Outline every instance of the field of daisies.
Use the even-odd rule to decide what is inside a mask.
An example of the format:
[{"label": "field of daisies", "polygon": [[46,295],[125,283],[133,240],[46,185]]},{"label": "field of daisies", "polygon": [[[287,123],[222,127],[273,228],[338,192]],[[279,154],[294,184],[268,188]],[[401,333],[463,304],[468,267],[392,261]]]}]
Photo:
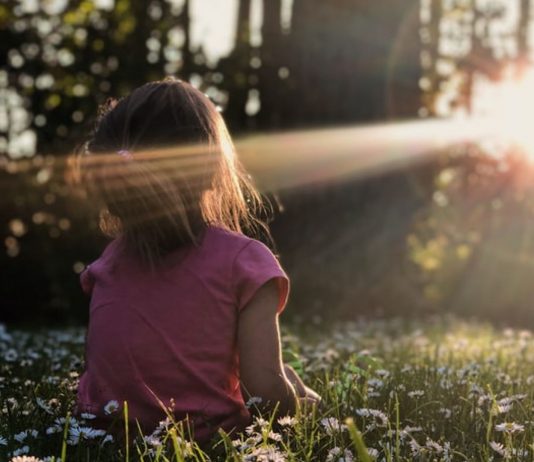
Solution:
[{"label": "field of daisies", "polygon": [[[77,419],[69,415],[83,363],[84,330],[76,329],[32,332],[8,330],[0,325],[0,460],[17,462],[58,461],[259,461],[451,461],[534,460],[534,336],[527,330],[496,329],[490,326],[442,318],[418,323],[391,320],[353,323],[315,331],[296,327],[287,329],[283,339],[286,359],[324,398],[319,409],[303,411],[294,418],[259,417],[242,435],[219,435],[208,448],[201,448],[184,438],[179,425],[167,419],[149,435],[138,435],[128,444],[117,442],[112,435],[91,426],[92,414]],[[116,412],[117,403],[109,402],[105,412]]]}]

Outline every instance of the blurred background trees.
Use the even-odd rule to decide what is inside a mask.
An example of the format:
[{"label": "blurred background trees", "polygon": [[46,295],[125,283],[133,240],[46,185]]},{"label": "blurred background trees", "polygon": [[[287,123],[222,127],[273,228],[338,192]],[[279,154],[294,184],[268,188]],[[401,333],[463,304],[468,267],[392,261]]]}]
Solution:
[{"label": "blurred background trees", "polygon": [[[78,274],[99,252],[105,241],[98,233],[96,217],[88,215],[80,199],[71,197],[63,176],[66,157],[90,130],[99,105],[111,96],[119,97],[147,81],[174,74],[200,88],[219,105],[234,135],[337,125],[478,114],[491,99],[491,89],[507,78],[526,75],[531,59],[531,4],[529,0],[389,0],[378,3],[360,0],[217,0],[233,11],[235,20],[218,25],[234,38],[232,51],[215,56],[205,43],[192,40],[199,3],[210,15],[211,0],[23,0],[6,0],[0,6],[0,208],[4,249],[0,254],[0,320],[15,322],[68,322],[86,319],[88,303],[78,288]],[[534,322],[530,268],[533,258],[531,168],[520,148],[481,143],[442,148],[424,162],[365,178],[275,192],[284,206],[272,226],[281,257],[293,281],[290,315],[327,317],[369,315],[415,315],[446,310],[511,322]]]}]

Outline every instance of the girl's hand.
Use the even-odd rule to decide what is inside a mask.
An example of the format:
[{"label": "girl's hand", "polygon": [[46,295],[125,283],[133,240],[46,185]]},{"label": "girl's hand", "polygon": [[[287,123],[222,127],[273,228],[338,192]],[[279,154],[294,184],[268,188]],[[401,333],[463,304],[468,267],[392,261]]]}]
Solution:
[{"label": "girl's hand", "polygon": [[304,397],[307,401],[317,404],[320,404],[322,400],[321,396],[309,387],[305,387],[306,389],[306,393]]},{"label": "girl's hand", "polygon": [[303,397],[298,398],[299,406],[301,412],[308,413],[313,413],[320,408],[321,403],[321,399],[319,395],[310,389],[310,394]]},{"label": "girl's hand", "polygon": [[287,364],[284,364],[284,372],[287,378],[292,384],[295,389],[298,398],[304,399],[310,402],[315,402],[317,405],[321,400],[320,395],[310,388],[304,384],[304,383],[293,368]]}]

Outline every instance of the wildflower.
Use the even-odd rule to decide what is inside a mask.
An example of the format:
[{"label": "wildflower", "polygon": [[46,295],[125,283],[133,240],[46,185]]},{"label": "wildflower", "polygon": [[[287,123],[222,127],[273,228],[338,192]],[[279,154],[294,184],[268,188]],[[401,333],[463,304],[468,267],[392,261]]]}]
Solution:
[{"label": "wildflower", "polygon": [[143,437],[144,442],[151,446],[156,447],[158,447],[162,445],[162,441],[158,438],[156,436],[151,435]]},{"label": "wildflower", "polygon": [[489,443],[491,448],[500,455],[504,457],[507,456],[507,452],[502,443],[498,443],[494,441],[492,441]]},{"label": "wildflower", "polygon": [[443,447],[438,443],[428,438],[425,444],[425,446],[426,448],[431,450],[439,454],[443,452]]},{"label": "wildflower", "polygon": [[[17,408],[19,405],[18,401],[14,398],[12,397],[8,397],[10,398],[7,398],[6,402],[9,408],[13,410]],[[14,383],[15,383],[15,381],[11,381]]]},{"label": "wildflower", "polygon": [[89,413],[81,413],[80,415],[83,419],[90,420],[95,419],[96,417],[96,415]]},{"label": "wildflower", "polygon": [[495,411],[495,412],[492,413],[495,415],[507,413],[512,409],[512,405],[511,403],[509,404],[497,404]]},{"label": "wildflower", "polygon": [[153,435],[158,435],[163,433],[167,433],[171,427],[173,427],[174,424],[172,420],[168,417],[167,416],[164,420],[160,421],[158,425],[154,431],[153,430]]},{"label": "wildflower", "polygon": [[500,432],[504,432],[510,434],[516,433],[520,433],[524,431],[524,426],[516,423],[514,422],[505,422],[495,426],[495,430]]},{"label": "wildflower", "polygon": [[105,434],[105,431],[91,428],[92,427],[86,427],[74,426],[69,428],[69,437],[67,443],[71,445],[76,445],[82,440],[87,440],[96,438]]},{"label": "wildflower", "polygon": [[11,462],[45,462],[41,459],[37,458],[33,456],[16,456],[11,459]]},{"label": "wildflower", "polygon": [[256,433],[255,426],[254,424],[247,426],[245,429],[246,434],[248,435],[252,435]]},{"label": "wildflower", "polygon": [[379,369],[374,372],[380,377],[385,378],[386,378],[390,376],[390,372],[386,370],[382,369]]},{"label": "wildflower", "polygon": [[377,449],[370,447],[368,447],[367,450],[369,456],[373,459],[377,459],[379,455],[379,451]]},{"label": "wildflower", "polygon": [[7,439],[1,436],[0,437],[0,445],[7,446]]},{"label": "wildflower", "polygon": [[406,438],[404,437],[410,436],[411,438],[411,433],[420,432],[422,431],[422,427],[418,427],[406,426],[402,431],[401,429],[400,436],[402,438]]},{"label": "wildflower", "polygon": [[[66,418],[65,417],[55,418],[54,424],[63,428],[67,422]],[[68,426],[72,427],[78,424],[76,418],[72,417],[69,418]]]},{"label": "wildflower", "polygon": [[101,445],[103,445],[107,443],[112,443],[114,440],[113,436],[108,434],[108,436],[107,434],[103,440],[102,439]]},{"label": "wildflower", "polygon": [[339,447],[335,447],[330,449],[328,453],[326,458],[326,462],[352,462],[354,459],[352,452],[348,448],[343,451]]},{"label": "wildflower", "polygon": [[262,436],[258,434],[255,435],[247,438],[246,440],[238,439],[232,441],[232,445],[238,450],[241,452],[243,452],[254,447],[263,440]]},{"label": "wildflower", "polygon": [[26,454],[28,454],[30,449],[28,445],[26,445],[22,447],[14,451],[13,451],[12,455],[15,457],[20,456]]},{"label": "wildflower", "polygon": [[340,422],[337,418],[333,417],[328,417],[330,418],[323,418],[320,422],[323,427],[328,435],[332,435],[333,433],[345,431],[347,429],[346,425],[340,423]]},{"label": "wildflower", "polygon": [[381,411],[374,409],[360,408],[362,409],[357,409],[356,412],[359,416],[366,417],[372,417],[379,420],[378,425],[381,426],[386,426],[389,420],[387,416]]},{"label": "wildflower", "polygon": [[28,433],[27,431],[23,431],[14,435],[14,439],[20,443],[24,442],[28,435]]},{"label": "wildflower", "polygon": [[238,438],[239,439],[232,440],[232,446],[238,449],[242,448],[243,442],[242,440]]},{"label": "wildflower", "polygon": [[504,337],[508,337],[509,338],[514,336],[514,330],[510,328],[507,328],[503,330],[503,333]]},{"label": "wildflower", "polygon": [[18,358],[18,354],[13,348],[9,349],[4,353],[4,360],[8,362],[15,362]]},{"label": "wildflower", "polygon": [[522,330],[520,331],[519,332],[519,337],[523,339],[528,339],[532,337],[532,332],[531,332],[527,330]]},{"label": "wildflower", "polygon": [[451,443],[447,441],[443,445],[443,452],[442,459],[443,457],[443,462],[452,462],[452,458],[453,456],[451,448]]},{"label": "wildflower", "polygon": [[513,457],[519,458],[515,460],[525,460],[529,453],[528,450],[527,450],[520,448],[511,448],[509,449]]},{"label": "wildflower", "polygon": [[246,403],[246,407],[249,408],[256,406],[262,403],[262,401],[263,401],[261,397],[251,397]]},{"label": "wildflower", "polygon": [[38,406],[39,407],[49,414],[53,414],[53,413],[50,406],[41,398],[37,397],[39,398],[36,398],[36,402]]},{"label": "wildflower", "polygon": [[331,449],[330,449],[327,455],[326,462],[333,462],[338,460],[342,453],[342,451],[339,447],[335,447]]},{"label": "wildflower", "polygon": [[254,420],[254,424],[263,429],[264,428],[266,428],[269,424],[269,422],[261,417],[255,417]]},{"label": "wildflower", "polygon": [[104,412],[108,415],[110,415],[118,411],[119,409],[119,403],[115,400],[110,400],[104,407]]},{"label": "wildflower", "polygon": [[415,390],[408,392],[408,396],[411,398],[415,398],[424,396],[424,391],[422,390]]},{"label": "wildflower", "polygon": [[297,419],[295,417],[289,416],[286,416],[278,418],[277,422],[282,426],[293,426],[297,423]]},{"label": "wildflower", "polygon": [[377,388],[381,388],[384,386],[384,382],[381,380],[372,378],[368,380],[368,384],[370,387]]},{"label": "wildflower", "polygon": [[411,439],[409,443],[410,449],[413,456],[416,456],[420,454],[422,448],[417,442],[415,439]]},{"label": "wildflower", "polygon": [[476,396],[480,396],[484,394],[482,388],[476,384],[471,384],[470,390],[468,395],[471,399],[472,398]]},{"label": "wildflower", "polygon": [[504,384],[510,384],[512,381],[509,375],[505,373],[501,372],[499,372],[496,374],[496,378]]},{"label": "wildflower", "polygon": [[12,337],[11,335],[7,333],[7,330],[4,324],[0,324],[0,341],[5,342],[7,343],[12,341]]},{"label": "wildflower", "polygon": [[263,446],[256,449],[250,454],[244,457],[244,462],[284,462],[287,460],[282,453],[275,448],[268,446]]}]

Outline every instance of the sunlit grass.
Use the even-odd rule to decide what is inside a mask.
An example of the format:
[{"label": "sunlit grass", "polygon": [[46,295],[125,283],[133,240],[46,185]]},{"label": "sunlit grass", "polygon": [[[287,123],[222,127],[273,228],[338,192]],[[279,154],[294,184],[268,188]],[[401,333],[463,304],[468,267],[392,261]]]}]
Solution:
[{"label": "sunlit grass", "polygon": [[[284,334],[285,358],[323,397],[321,408],[304,411],[294,419],[273,419],[270,415],[258,420],[242,435],[220,435],[207,447],[201,448],[184,438],[181,426],[166,421],[151,435],[137,438],[127,449],[104,433],[91,431],[91,419],[65,419],[73,399],[82,362],[84,332],[80,330],[46,331],[36,334],[0,331],[0,390],[1,402],[0,439],[0,460],[8,460],[15,455],[31,455],[47,460],[94,461],[133,460],[156,461],[214,460],[249,461],[332,461],[367,460],[402,461],[500,460],[533,460],[534,421],[531,417],[534,404],[534,352],[533,333],[525,330],[496,329],[490,326],[440,318],[426,322],[380,321],[343,324],[319,333],[295,325]],[[137,429],[129,427],[129,432],[135,434]]]}]

